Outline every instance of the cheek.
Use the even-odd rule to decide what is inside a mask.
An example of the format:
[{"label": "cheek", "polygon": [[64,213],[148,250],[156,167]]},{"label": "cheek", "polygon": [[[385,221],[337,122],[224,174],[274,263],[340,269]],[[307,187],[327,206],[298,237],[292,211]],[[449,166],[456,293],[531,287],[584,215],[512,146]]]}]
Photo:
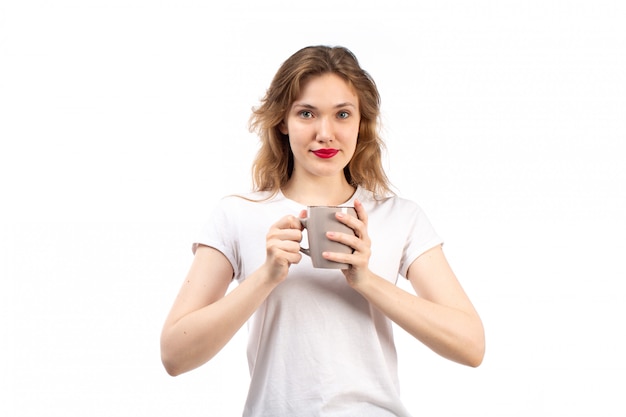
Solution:
[{"label": "cheek", "polygon": [[357,125],[356,127],[352,127],[349,131],[346,131],[346,135],[343,137],[347,138],[350,143],[354,146],[356,146],[360,132],[359,126]]},{"label": "cheek", "polygon": [[359,134],[359,128],[357,127],[353,133],[352,138],[353,138],[350,142],[350,146],[352,153],[351,158],[353,157],[357,147]]},{"label": "cheek", "polygon": [[295,128],[291,128],[289,131],[289,135],[288,136],[290,144],[293,148],[297,148],[307,143],[308,142],[307,138],[306,133],[299,129]]},{"label": "cheek", "polygon": [[358,138],[356,136],[352,136],[350,140],[348,140],[344,141],[344,148],[350,155],[349,154],[350,158],[351,159],[356,151],[357,146],[358,142]]}]

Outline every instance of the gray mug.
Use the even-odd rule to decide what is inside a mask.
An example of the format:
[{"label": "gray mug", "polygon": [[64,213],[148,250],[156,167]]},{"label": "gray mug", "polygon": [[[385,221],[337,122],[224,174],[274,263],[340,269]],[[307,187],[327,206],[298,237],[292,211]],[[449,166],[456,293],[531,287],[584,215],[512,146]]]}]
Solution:
[{"label": "gray mug", "polygon": [[349,264],[341,263],[328,260],[322,257],[322,252],[333,252],[349,254],[353,252],[352,248],[339,242],[331,241],[326,235],[328,231],[354,234],[353,230],[336,219],[335,212],[342,212],[357,217],[354,207],[328,206],[308,206],[308,211],[307,218],[299,220],[307,232],[309,247],[305,248],[300,247],[300,251],[310,257],[315,268],[338,269],[345,269],[349,268]]}]

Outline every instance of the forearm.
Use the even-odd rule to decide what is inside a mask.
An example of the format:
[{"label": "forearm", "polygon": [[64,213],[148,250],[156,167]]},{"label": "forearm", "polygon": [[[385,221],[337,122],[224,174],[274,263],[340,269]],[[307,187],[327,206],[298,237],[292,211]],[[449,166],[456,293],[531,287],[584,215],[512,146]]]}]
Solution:
[{"label": "forearm", "polygon": [[361,281],[354,288],[379,310],[397,324],[438,354],[456,362],[471,366],[477,366],[481,363],[484,353],[484,335],[481,321],[478,316],[468,312],[434,303],[410,293],[373,274],[370,279]]},{"label": "forearm", "polygon": [[260,269],[251,275],[224,297],[202,308],[183,316],[170,326],[164,329],[161,339],[161,345],[162,359],[167,372],[173,375],[178,375],[196,368],[208,361],[217,354],[246,322],[277,284],[268,279],[264,270]]}]

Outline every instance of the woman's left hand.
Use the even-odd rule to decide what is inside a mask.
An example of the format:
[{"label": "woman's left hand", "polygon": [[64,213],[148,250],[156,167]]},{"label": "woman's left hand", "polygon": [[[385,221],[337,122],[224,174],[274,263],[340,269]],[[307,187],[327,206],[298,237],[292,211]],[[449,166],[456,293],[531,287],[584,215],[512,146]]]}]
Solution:
[{"label": "woman's left hand", "polygon": [[369,277],[369,261],[371,253],[371,241],[368,234],[367,226],[368,218],[362,204],[359,200],[355,200],[354,205],[358,218],[340,212],[336,214],[338,220],[354,230],[354,235],[336,232],[328,232],[327,237],[331,240],[339,242],[353,248],[354,252],[351,254],[344,254],[333,252],[324,252],[323,255],[326,259],[337,262],[350,264],[350,268],[342,270],[348,282],[352,287]]}]

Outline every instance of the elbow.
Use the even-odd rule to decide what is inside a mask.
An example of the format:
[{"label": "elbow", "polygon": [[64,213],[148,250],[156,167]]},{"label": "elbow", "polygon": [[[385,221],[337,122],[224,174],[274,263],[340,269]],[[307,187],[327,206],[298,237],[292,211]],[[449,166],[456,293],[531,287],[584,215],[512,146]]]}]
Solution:
[{"label": "elbow", "polygon": [[182,368],[180,362],[179,357],[174,350],[174,348],[168,343],[167,339],[163,334],[160,341],[160,345],[161,361],[163,366],[168,375],[174,377],[179,375],[185,372]]},{"label": "elbow", "polygon": [[475,368],[479,367],[482,363],[484,358],[484,350],[479,347],[475,347],[473,346],[470,348],[466,346],[463,350],[463,352],[458,352],[457,354],[441,355],[448,359],[459,364],[470,367]]},{"label": "elbow", "polygon": [[183,373],[183,372],[180,368],[177,363],[171,355],[167,354],[167,351],[161,347],[161,361],[164,368],[168,375],[174,377],[179,375]]},{"label": "elbow", "polygon": [[469,354],[466,359],[466,365],[475,368],[479,367],[482,363],[484,359],[486,346],[485,342],[484,331],[481,331],[480,334],[472,344],[471,349],[469,349]]},{"label": "elbow", "polygon": [[463,341],[457,341],[453,346],[449,345],[443,350],[438,351],[434,349],[437,352],[443,357],[459,364],[470,367],[475,368],[479,367],[483,361],[485,353],[485,345],[484,340],[465,340]]},{"label": "elbow", "polygon": [[467,332],[455,341],[456,348],[448,351],[448,355],[443,355],[449,359],[460,364],[470,367],[475,368],[479,367],[483,362],[485,354],[485,340],[484,329],[480,323],[471,332]]},{"label": "elbow", "polygon": [[210,359],[213,355],[204,354],[200,355],[196,352],[194,355],[194,348],[186,344],[182,344],[174,337],[162,337],[160,345],[161,359],[162,364],[168,374],[174,377],[190,371],[198,367]]},{"label": "elbow", "polygon": [[175,377],[185,372],[183,372],[178,370],[177,368],[168,366],[164,364],[165,369],[168,375],[172,377]]},{"label": "elbow", "polygon": [[191,358],[185,355],[175,354],[169,354],[162,349],[161,354],[161,361],[166,371],[170,376],[175,377],[190,371],[198,367],[207,360],[201,362],[195,361]]},{"label": "elbow", "polygon": [[162,355],[162,356],[161,360],[167,374],[173,377],[175,377],[183,373],[176,365],[173,361],[169,360]]},{"label": "elbow", "polygon": [[479,367],[482,363],[484,358],[484,347],[482,350],[478,351],[468,359],[466,365],[470,367],[475,368]]},{"label": "elbow", "polygon": [[484,358],[484,345],[480,346],[465,347],[463,354],[458,355],[452,355],[447,358],[451,360],[463,365],[470,367],[475,368],[479,367],[482,363]]}]

